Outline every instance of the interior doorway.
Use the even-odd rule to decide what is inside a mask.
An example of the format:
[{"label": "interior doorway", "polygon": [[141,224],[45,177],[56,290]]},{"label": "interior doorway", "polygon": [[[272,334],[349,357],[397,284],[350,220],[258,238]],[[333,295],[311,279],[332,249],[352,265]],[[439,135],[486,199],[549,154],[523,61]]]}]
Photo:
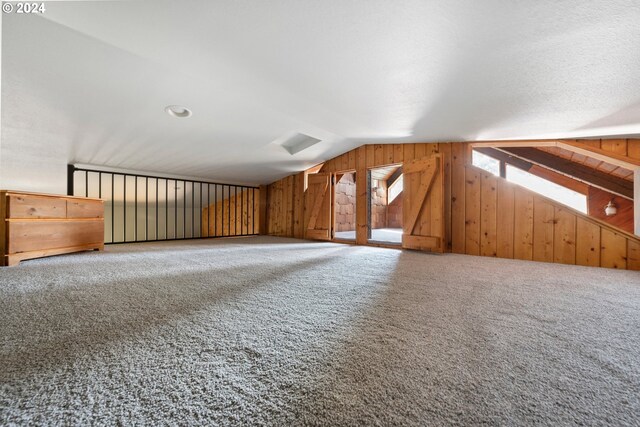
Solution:
[{"label": "interior doorway", "polygon": [[403,189],[403,169],[401,164],[369,169],[368,174],[368,242],[398,245],[402,245],[403,223],[403,203],[402,199]]},{"label": "interior doorway", "polygon": [[336,182],[334,192],[334,220],[335,240],[356,241],[356,175],[355,171],[341,173],[337,173],[335,177]]}]

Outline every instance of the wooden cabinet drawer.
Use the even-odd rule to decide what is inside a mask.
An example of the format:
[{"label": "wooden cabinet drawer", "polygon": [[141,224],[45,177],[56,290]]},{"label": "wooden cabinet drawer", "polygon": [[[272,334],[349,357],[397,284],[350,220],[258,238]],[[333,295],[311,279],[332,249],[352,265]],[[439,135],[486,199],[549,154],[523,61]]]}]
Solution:
[{"label": "wooden cabinet drawer", "polygon": [[47,249],[80,246],[85,244],[102,242],[104,237],[104,220],[82,220],[74,221],[70,220],[28,221],[11,220],[8,225],[8,253],[16,253]]},{"label": "wooden cabinet drawer", "polygon": [[67,199],[67,218],[104,218],[104,206],[102,201],[92,200],[81,200]]},{"label": "wooden cabinet drawer", "polygon": [[66,200],[53,197],[45,197],[29,195],[10,195],[8,199],[8,218],[66,218]]}]

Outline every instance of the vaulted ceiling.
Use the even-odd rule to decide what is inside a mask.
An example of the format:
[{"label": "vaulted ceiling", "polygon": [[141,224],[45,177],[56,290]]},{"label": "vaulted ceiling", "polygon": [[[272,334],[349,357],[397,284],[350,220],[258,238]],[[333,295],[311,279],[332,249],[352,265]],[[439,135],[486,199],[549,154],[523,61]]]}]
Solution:
[{"label": "vaulted ceiling", "polygon": [[[251,183],[267,183],[365,143],[578,137],[640,134],[640,3],[634,0],[568,1],[547,0],[511,2],[501,0],[395,1],[288,0],[250,1],[162,1],[48,2],[45,15],[3,15],[2,98],[3,150],[50,149],[67,156],[67,161]],[[280,144],[295,131],[322,140],[319,144],[291,156]],[[193,117],[178,119],[164,114],[165,105],[182,104],[193,110]]]}]

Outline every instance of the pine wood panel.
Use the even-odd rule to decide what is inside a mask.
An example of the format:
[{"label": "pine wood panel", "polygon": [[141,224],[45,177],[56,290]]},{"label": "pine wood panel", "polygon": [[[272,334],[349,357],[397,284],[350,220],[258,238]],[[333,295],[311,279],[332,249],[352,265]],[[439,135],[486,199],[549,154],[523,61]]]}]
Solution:
[{"label": "pine wood panel", "polygon": [[87,250],[102,250],[104,246],[104,205],[101,199],[47,195],[2,190],[0,194],[0,266],[15,265],[22,260]]},{"label": "pine wood panel", "polygon": [[554,240],[554,206],[539,197],[534,197],[534,229],[533,252],[533,260],[545,262],[553,262]]},{"label": "pine wood panel", "polygon": [[333,239],[332,232],[332,197],[331,173],[318,173],[308,176],[308,187],[305,199],[305,216],[304,225],[305,237],[312,239],[329,240]]},{"label": "pine wood panel", "polygon": [[496,256],[503,258],[514,258],[515,230],[515,187],[503,180],[497,180],[497,186],[498,190],[497,195],[496,213],[497,227],[497,247]]},{"label": "pine wood panel", "polygon": [[640,242],[636,242],[628,239],[627,256],[627,268],[631,270],[640,270]]},{"label": "pine wood panel", "polygon": [[67,199],[67,216],[73,218],[104,218],[104,207],[103,203],[98,201],[92,200],[82,201],[84,200],[77,200]]},{"label": "pine wood panel", "polygon": [[556,206],[554,210],[554,262],[566,264],[575,264],[576,260],[576,216],[564,209]]},{"label": "pine wood panel", "polygon": [[366,148],[363,146],[355,150],[356,152],[356,190],[357,194],[356,203],[356,243],[362,245],[367,244],[368,238],[367,213],[367,179],[366,156]]},{"label": "pine wood panel", "polygon": [[484,172],[481,176],[481,191],[480,234],[480,254],[484,256],[496,256],[497,254],[497,192],[497,181],[496,176]]},{"label": "pine wood panel", "polygon": [[627,245],[626,239],[620,234],[608,229],[601,229],[601,266],[608,268],[626,269]]},{"label": "pine wood panel", "polygon": [[[434,144],[380,144],[363,146],[327,162],[322,167],[322,172],[338,172],[347,167],[356,169],[357,196],[356,201],[356,244],[367,244],[366,189],[366,170],[371,168],[404,162],[442,152],[444,174],[445,240],[451,244],[446,246],[451,252],[512,258],[593,266],[614,266],[618,268],[635,268],[637,264],[637,246],[640,241],[632,235],[587,217],[564,206],[496,177],[482,176],[484,172],[469,165],[471,145],[467,143]],[[298,194],[304,194],[304,190],[298,183],[289,188],[283,184],[286,180],[269,185],[269,229],[270,234],[293,235],[288,220],[294,223],[304,215],[304,208],[294,201]],[[580,140],[580,144],[589,144],[600,151],[611,150],[621,157],[624,145],[627,157],[640,158],[640,140],[623,140],[605,143],[603,148],[601,140],[586,141]],[[418,223],[420,230],[441,226],[420,218]],[[285,213],[286,196],[294,200],[292,214]],[[283,191],[293,191],[294,194],[284,195]],[[490,190],[495,183],[495,191]],[[613,238],[605,230],[618,238]]]},{"label": "pine wood panel", "polygon": [[[219,236],[226,237],[260,233],[261,221],[260,211],[267,201],[261,202],[260,190],[256,189],[247,189],[236,192],[232,188],[231,196],[210,204],[210,205],[202,209],[201,226],[201,230],[202,236],[209,237]],[[218,197],[229,196],[225,191],[225,195],[219,194]]]},{"label": "pine wood panel", "polygon": [[66,211],[67,207],[67,203],[66,199],[53,197],[29,195],[16,194],[8,196],[8,218],[65,218],[67,215]]},{"label": "pine wood panel", "polygon": [[452,186],[452,171],[451,144],[446,143],[444,144],[438,144],[438,150],[442,155],[444,171],[444,212],[445,230],[444,234],[446,242],[445,252],[452,252],[452,198],[451,194]]},{"label": "pine wood panel", "polygon": [[444,194],[443,190],[444,182],[444,173],[441,156],[428,156],[424,156],[418,159],[404,163],[403,220],[403,231],[402,244],[404,248],[444,252]]},{"label": "pine wood panel", "polygon": [[465,253],[471,255],[480,255],[480,226],[481,204],[481,172],[476,169],[467,168],[465,176]]},{"label": "pine wood panel", "polygon": [[451,161],[452,169],[451,173],[452,177],[451,182],[451,233],[452,251],[455,253],[465,253],[465,166],[466,162],[465,157],[466,149],[465,144],[459,143],[453,143],[451,146]]},{"label": "pine wood panel", "polygon": [[534,198],[532,194],[528,192],[519,191],[514,191],[514,258],[525,260],[533,260],[533,255],[534,214]]},{"label": "pine wood panel", "polygon": [[576,262],[578,265],[591,266],[595,267],[600,266],[600,229],[597,225],[582,218],[577,218],[576,229]]},{"label": "pine wood panel", "polygon": [[91,219],[71,221],[65,220],[34,221],[20,220],[12,220],[8,232],[8,254],[58,248],[73,247],[88,243],[101,243],[104,238],[104,221]]}]

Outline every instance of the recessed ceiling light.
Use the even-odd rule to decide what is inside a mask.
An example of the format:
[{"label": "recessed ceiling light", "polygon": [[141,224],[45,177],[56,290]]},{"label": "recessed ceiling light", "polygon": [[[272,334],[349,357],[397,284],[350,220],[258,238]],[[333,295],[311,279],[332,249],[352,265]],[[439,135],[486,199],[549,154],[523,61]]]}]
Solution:
[{"label": "recessed ceiling light", "polygon": [[190,117],[192,114],[191,110],[190,110],[185,107],[177,105],[170,105],[165,108],[165,112],[173,117],[182,118]]}]

